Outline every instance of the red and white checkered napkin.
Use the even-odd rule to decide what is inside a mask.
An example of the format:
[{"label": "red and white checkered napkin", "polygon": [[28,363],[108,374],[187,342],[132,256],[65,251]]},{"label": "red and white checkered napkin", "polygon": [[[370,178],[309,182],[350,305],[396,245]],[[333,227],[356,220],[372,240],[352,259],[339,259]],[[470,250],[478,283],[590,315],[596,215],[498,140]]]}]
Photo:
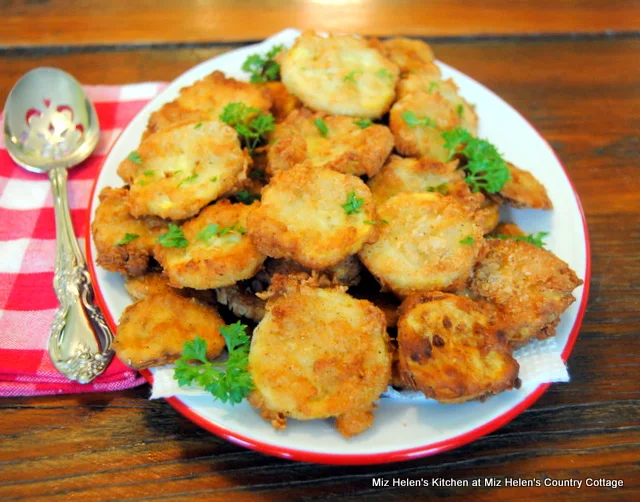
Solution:
[{"label": "red and white checkered napkin", "polygon": [[[47,176],[26,172],[11,160],[0,136],[0,396],[20,396],[120,390],[142,384],[145,379],[115,358],[103,375],[90,384],[85,385],[70,381],[57,372],[50,361],[47,350],[49,332],[58,303],[52,286],[55,258],[55,225],[51,189]],[[87,212],[92,186],[104,159],[111,146],[122,130],[144,105],[164,88],[166,84],[146,83],[121,86],[88,86],[84,88],[95,104],[101,128],[101,138],[93,155],[83,163],[70,171],[68,191],[73,225],[83,250],[87,221]]]}]

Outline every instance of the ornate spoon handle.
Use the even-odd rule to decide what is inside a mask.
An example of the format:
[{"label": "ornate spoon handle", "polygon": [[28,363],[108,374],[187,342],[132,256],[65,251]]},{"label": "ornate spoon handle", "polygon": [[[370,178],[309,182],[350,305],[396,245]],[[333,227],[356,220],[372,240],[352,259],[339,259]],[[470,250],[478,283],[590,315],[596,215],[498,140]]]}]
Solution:
[{"label": "ornate spoon handle", "polygon": [[62,166],[49,171],[49,176],[53,190],[56,226],[56,260],[54,282],[54,288],[60,304],[53,323],[49,343],[49,352],[53,363],[57,370],[68,378],[83,383],[88,383],[105,370],[113,354],[111,347],[113,336],[101,312],[94,304],[94,292],[85,262],[74,234],[69,209],[67,193],[67,170]]}]

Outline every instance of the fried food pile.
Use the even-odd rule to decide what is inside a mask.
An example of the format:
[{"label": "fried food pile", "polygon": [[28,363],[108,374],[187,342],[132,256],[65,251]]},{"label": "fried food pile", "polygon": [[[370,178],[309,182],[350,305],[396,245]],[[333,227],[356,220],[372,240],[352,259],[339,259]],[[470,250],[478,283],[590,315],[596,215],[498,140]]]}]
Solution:
[{"label": "fried food pile", "polygon": [[238,343],[224,336],[226,324],[239,334],[247,325],[251,339],[246,366],[236,361],[235,371],[248,371],[247,399],[276,429],[283,429],[288,419],[306,420],[334,418],[338,431],[348,438],[372,426],[375,404],[388,385],[421,392],[443,404],[479,399],[521,386],[513,351],[534,340],[550,338],[582,280],[559,258],[543,247],[542,235],[527,235],[514,224],[500,221],[500,205],[550,211],[553,206],[543,185],[530,173],[501,158],[494,146],[477,137],[479,117],[452,80],[443,80],[430,47],[422,41],[399,38],[383,41],[345,35],[322,36],[310,31],[302,34],[291,48],[274,47],[265,55],[251,55],[242,67],[251,74],[251,82],[238,82],[217,71],[181,90],[178,98],[153,113],[139,147],[121,162],[117,172],[126,185],[102,190],[92,229],[100,267],[126,275],[126,289],[134,301],[122,315],[114,348],[121,359],[136,369],[174,362],[181,357],[183,345],[198,336],[200,357],[217,358],[227,346],[231,358]]}]

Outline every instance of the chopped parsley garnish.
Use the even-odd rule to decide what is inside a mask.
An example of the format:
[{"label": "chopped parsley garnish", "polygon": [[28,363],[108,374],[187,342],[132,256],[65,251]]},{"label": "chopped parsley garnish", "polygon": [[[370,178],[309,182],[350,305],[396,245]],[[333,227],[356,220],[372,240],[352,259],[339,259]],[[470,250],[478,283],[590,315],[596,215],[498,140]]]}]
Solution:
[{"label": "chopped parsley garnish", "polygon": [[445,182],[435,186],[431,186],[427,187],[426,191],[429,192],[437,192],[442,194],[445,195],[449,194],[449,190],[446,182]]},{"label": "chopped parsley garnish", "polygon": [[202,127],[202,122],[200,122],[194,125],[194,129],[198,129]]},{"label": "chopped parsley garnish", "polygon": [[347,198],[346,203],[341,205],[341,206],[345,211],[347,215],[359,213],[362,211],[362,206],[364,203],[364,199],[357,197],[355,192],[353,191],[348,194]]},{"label": "chopped parsley garnish", "polygon": [[[181,357],[175,362],[174,378],[181,387],[195,385],[202,388],[211,393],[214,398],[226,403],[236,404],[241,402],[250,392],[255,387],[247,368],[250,343],[249,337],[246,333],[247,326],[239,322],[218,328],[225,340],[228,352],[228,359],[224,362],[212,362],[207,359],[207,342],[198,336],[192,341],[185,342]],[[199,364],[190,364],[194,362]]]},{"label": "chopped parsley garnish", "polygon": [[182,180],[178,185],[178,187],[179,187],[185,183],[187,183],[193,181],[198,178],[198,174],[197,173],[193,173],[193,174]]},{"label": "chopped parsley garnish", "polygon": [[386,219],[382,219],[380,220],[375,221],[371,220],[364,220],[364,223],[367,224],[372,225],[376,225],[381,223],[386,224],[388,225],[389,223]]},{"label": "chopped parsley garnish", "polygon": [[392,80],[393,80],[394,77],[392,72],[385,68],[382,68],[376,72],[376,76],[380,78],[386,78]]},{"label": "chopped parsley garnish", "polygon": [[449,150],[449,160],[456,154],[463,154],[467,159],[467,163],[463,168],[466,173],[464,180],[470,187],[473,193],[483,190],[489,193],[495,193],[501,190],[504,185],[510,178],[509,169],[494,145],[485,140],[474,137],[464,128],[459,127],[453,130],[441,132],[441,136],[445,141],[444,147]]},{"label": "chopped parsley garnish", "polygon": [[439,83],[435,81],[433,81],[429,83],[428,92],[429,94],[433,93],[435,89],[439,89],[440,87]]},{"label": "chopped parsley garnish", "polygon": [[128,155],[127,159],[139,165],[143,163],[143,162],[138,152],[137,151],[133,151]]},{"label": "chopped parsley garnish", "polygon": [[235,232],[243,236],[247,230],[237,224],[221,228],[220,229],[217,223],[213,223],[208,225],[200,232],[196,235],[196,239],[201,241],[208,242],[211,238],[216,237],[221,237],[229,233]]},{"label": "chopped parsley garnish", "polygon": [[143,187],[147,185],[148,184],[146,180],[145,179],[141,179],[137,181],[139,186],[143,186]]},{"label": "chopped parsley garnish", "polygon": [[213,182],[217,182],[218,178],[217,176],[213,176],[211,179],[210,177],[210,181]]},{"label": "chopped parsley garnish", "polygon": [[187,247],[188,243],[181,228],[174,224],[169,224],[168,232],[159,236],[157,241],[162,247],[169,248],[174,247],[178,248],[182,248]]},{"label": "chopped parsley garnish", "polygon": [[362,129],[364,129],[372,125],[373,125],[373,123],[370,119],[366,119],[362,118],[362,119],[355,120],[353,123],[358,126]]},{"label": "chopped parsley garnish", "polygon": [[256,200],[261,200],[261,196],[258,194],[254,194],[246,190],[241,190],[234,195],[237,201],[242,203],[246,205],[250,205]]},{"label": "chopped parsley garnish", "polygon": [[117,246],[121,246],[130,242],[140,237],[136,234],[126,233],[124,237],[118,242],[116,244]]},{"label": "chopped parsley garnish", "polygon": [[269,81],[278,81],[280,74],[280,66],[274,59],[278,53],[284,49],[284,45],[278,45],[273,47],[264,55],[254,54],[247,57],[242,66],[242,70],[250,74],[251,73],[250,82],[255,83],[261,83]]},{"label": "chopped parsley garnish", "polygon": [[468,245],[473,245],[475,241],[471,235],[470,235],[459,241],[461,243],[459,244]]},{"label": "chopped parsley garnish", "polygon": [[326,138],[328,135],[329,130],[325,122],[320,118],[319,118],[314,121],[314,123],[318,129],[322,136]]},{"label": "chopped parsley garnish", "polygon": [[349,74],[345,76],[343,80],[346,82],[350,82],[355,83],[356,81],[356,75],[363,74],[363,70],[352,70]]},{"label": "chopped parsley garnish", "polygon": [[226,106],[219,118],[227,124],[236,129],[241,140],[251,153],[264,138],[267,133],[273,130],[275,122],[273,116],[269,113],[264,113],[262,110],[248,106],[243,103],[235,102]]},{"label": "chopped parsley garnish", "polygon": [[428,117],[422,119],[418,119],[416,115],[413,111],[408,110],[404,112],[401,116],[402,118],[409,127],[414,128],[418,126],[436,127],[437,123]]},{"label": "chopped parsley garnish", "polygon": [[153,170],[149,170],[142,173],[146,176],[153,176],[155,172]]},{"label": "chopped parsley garnish", "polygon": [[487,235],[487,238],[494,238],[504,240],[510,240],[527,242],[541,248],[545,248],[546,244],[543,239],[550,234],[547,232],[538,232],[538,233],[519,236],[509,235],[498,233]]},{"label": "chopped parsley garnish", "polygon": [[458,104],[457,107],[456,112],[457,110],[457,115],[460,117],[462,117],[464,112],[464,108],[462,104]]}]

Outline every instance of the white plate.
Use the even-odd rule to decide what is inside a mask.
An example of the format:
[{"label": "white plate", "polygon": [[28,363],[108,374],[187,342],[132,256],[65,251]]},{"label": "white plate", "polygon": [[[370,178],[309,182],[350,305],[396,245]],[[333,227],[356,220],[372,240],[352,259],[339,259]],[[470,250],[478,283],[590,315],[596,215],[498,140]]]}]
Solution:
[{"label": "white plate", "polygon": [[[549,385],[506,392],[482,402],[473,402],[457,405],[441,405],[433,401],[407,403],[381,399],[373,427],[362,434],[347,440],[338,434],[330,421],[317,420],[306,422],[290,420],[285,431],[276,431],[245,402],[234,407],[224,405],[209,398],[184,396],[169,399],[170,403],[186,416],[203,427],[237,444],[282,457],[315,462],[350,464],[382,463],[421,457],[463,445],[504,425],[533,403]],[[566,361],[577,335],[586,304],[589,276],[589,249],[586,224],[579,200],[562,166],[549,145],[521,115],[491,91],[449,66],[439,62],[444,78],[453,77],[467,101],[476,104],[480,121],[479,136],[490,140],[510,161],[534,174],[546,187],[555,207],[555,211],[509,210],[506,216],[528,231],[549,231],[548,248],[569,264],[586,282],[574,292],[577,300],[565,313],[557,329],[557,339]],[[300,32],[290,28],[259,44],[232,51],[196,66],[175,80],[134,118],[112,148],[96,181],[90,207],[91,221],[98,202],[97,197],[102,187],[123,185],[116,173],[118,163],[137,147],[151,112],[177,96],[179,90],[215,70],[221,70],[231,77],[247,79],[240,66],[247,56],[281,43],[290,46]],[[94,244],[88,235],[88,257],[99,300],[113,328],[124,308],[132,302],[123,289],[123,277],[93,266]]]}]

